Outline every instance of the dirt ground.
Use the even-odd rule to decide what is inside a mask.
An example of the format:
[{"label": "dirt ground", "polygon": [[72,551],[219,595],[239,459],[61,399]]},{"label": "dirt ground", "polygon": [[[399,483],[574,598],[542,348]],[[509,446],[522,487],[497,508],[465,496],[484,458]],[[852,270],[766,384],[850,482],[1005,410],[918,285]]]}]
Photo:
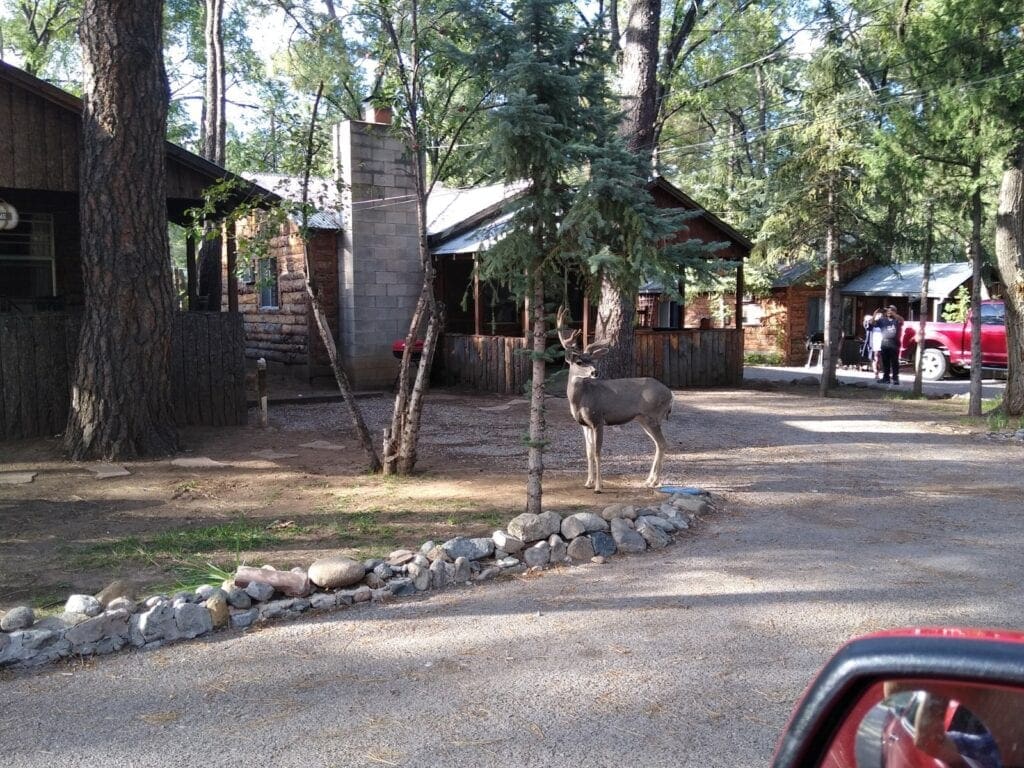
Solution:
[{"label": "dirt ground", "polygon": [[[55,609],[73,592],[96,592],[116,577],[134,580],[141,595],[207,579],[211,565],[230,572],[239,563],[305,566],[318,557],[342,552],[363,558],[458,535],[488,535],[524,509],[527,401],[441,390],[429,394],[414,478],[383,478],[367,474],[343,403],[274,405],[269,428],[258,428],[252,409],[248,427],[182,430],[182,458],[208,457],[224,466],[183,468],[168,461],[127,462],[128,476],[98,480],[88,465],[64,461],[58,439],[11,442],[0,447],[0,471],[37,471],[33,483],[0,486],[0,611],[25,602]],[[582,487],[585,470],[581,432],[570,420],[565,399],[551,398],[547,414],[551,445],[545,459],[545,507],[564,513],[618,502],[652,503],[661,496],[640,486],[652,456],[650,442],[635,424],[609,430],[605,443],[605,492],[598,496]],[[670,445],[664,481],[687,483],[686,454],[735,442],[737,436],[694,431],[692,417],[702,411],[749,407],[752,400],[764,408],[763,433],[744,436],[749,445],[768,445],[779,420],[818,401],[809,387],[762,385],[761,390],[680,391],[667,434]],[[889,409],[894,419],[931,419],[937,428],[963,430],[962,406],[892,400]],[[379,435],[391,412],[391,397],[376,395],[357,398],[372,434]],[[883,392],[847,389],[846,397],[883,398]],[[268,449],[286,455],[268,459],[253,454]],[[334,448],[311,448],[304,443],[327,441]],[[728,489],[713,489],[727,500]]]}]

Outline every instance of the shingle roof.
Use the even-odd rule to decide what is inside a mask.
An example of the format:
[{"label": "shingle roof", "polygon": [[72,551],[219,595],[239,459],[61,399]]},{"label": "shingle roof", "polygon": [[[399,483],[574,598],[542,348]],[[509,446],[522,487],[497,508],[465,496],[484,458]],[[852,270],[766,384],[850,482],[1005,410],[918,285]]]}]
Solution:
[{"label": "shingle roof", "polygon": [[[916,296],[920,294],[923,274],[923,264],[917,263],[878,265],[870,268],[851,280],[841,288],[841,295],[876,296]],[[966,262],[932,264],[927,297],[939,299],[946,298],[958,287],[970,279],[972,275],[971,265]]]}]

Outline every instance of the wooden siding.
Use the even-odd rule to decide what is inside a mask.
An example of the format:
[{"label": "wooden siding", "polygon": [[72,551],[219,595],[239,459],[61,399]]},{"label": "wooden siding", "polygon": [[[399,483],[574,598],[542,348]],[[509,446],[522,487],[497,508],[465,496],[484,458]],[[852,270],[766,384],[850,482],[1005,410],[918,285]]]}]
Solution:
[{"label": "wooden siding", "polygon": [[[62,432],[66,426],[80,321],[80,315],[60,313],[42,313],[33,315],[0,314],[0,440],[48,436]],[[171,367],[171,394],[178,424],[219,426],[246,424],[244,345],[241,317],[237,314],[215,313],[175,313],[172,330],[174,340]]]},{"label": "wooden siding", "polygon": [[[638,332],[635,337],[636,353],[636,376],[653,376],[671,388],[739,386],[742,380],[743,358],[743,332],[733,329],[683,330]],[[499,394],[520,394],[530,374],[531,361],[526,351],[526,340],[520,337],[482,336],[445,334],[443,352],[447,383]]]}]

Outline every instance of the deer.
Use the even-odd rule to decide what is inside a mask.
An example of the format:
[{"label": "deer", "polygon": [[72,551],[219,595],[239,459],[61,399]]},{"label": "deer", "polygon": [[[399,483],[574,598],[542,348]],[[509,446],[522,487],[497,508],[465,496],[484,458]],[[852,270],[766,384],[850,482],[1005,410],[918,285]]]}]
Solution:
[{"label": "deer", "polygon": [[610,351],[609,344],[594,342],[581,349],[579,342],[580,331],[566,332],[565,321],[568,313],[565,307],[560,307],[557,314],[556,327],[569,369],[567,392],[572,418],[583,428],[587,461],[587,478],[584,486],[599,494],[602,490],[600,460],[605,426],[614,426],[636,421],[655,444],[655,456],[644,486],[651,488],[659,485],[666,444],[661,425],[669,415],[673,400],[672,391],[658,380],[649,377],[612,379],[604,380],[597,378],[595,363]]}]

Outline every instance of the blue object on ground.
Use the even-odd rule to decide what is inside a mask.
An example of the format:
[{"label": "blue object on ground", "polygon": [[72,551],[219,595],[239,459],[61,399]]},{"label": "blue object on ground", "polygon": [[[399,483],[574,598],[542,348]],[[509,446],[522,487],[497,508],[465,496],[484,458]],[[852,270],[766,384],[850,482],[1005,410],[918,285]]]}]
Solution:
[{"label": "blue object on ground", "polygon": [[663,485],[658,488],[659,492],[671,494],[701,495],[705,493],[702,489],[694,487],[681,486]]}]

